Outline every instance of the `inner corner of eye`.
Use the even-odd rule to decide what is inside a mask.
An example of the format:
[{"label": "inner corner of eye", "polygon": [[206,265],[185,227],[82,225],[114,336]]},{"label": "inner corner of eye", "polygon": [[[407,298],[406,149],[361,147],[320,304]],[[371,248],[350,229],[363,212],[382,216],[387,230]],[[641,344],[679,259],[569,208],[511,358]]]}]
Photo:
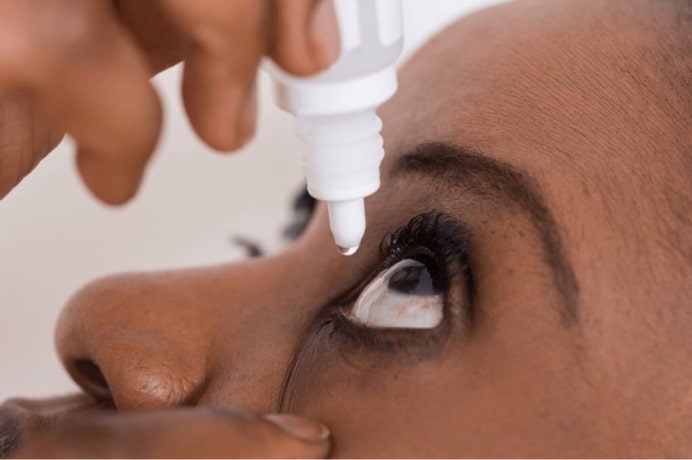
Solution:
[{"label": "inner corner of eye", "polygon": [[435,287],[432,276],[426,265],[414,259],[404,259],[379,273],[363,290],[348,313],[353,320],[366,326],[374,328],[404,328],[427,329],[434,328],[441,322],[444,313],[442,293]]}]

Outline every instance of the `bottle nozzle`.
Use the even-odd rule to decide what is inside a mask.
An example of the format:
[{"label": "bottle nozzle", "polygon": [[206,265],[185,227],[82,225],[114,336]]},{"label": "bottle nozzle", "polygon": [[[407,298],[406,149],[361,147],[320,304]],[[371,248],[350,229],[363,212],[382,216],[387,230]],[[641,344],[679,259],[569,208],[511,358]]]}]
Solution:
[{"label": "bottle nozzle", "polygon": [[343,255],[348,256],[355,254],[359,247],[360,243],[365,231],[365,219],[364,200],[361,198],[344,201],[331,201],[327,203],[331,230],[338,249]]},{"label": "bottle nozzle", "polygon": [[403,47],[401,1],[357,0],[335,0],[334,5],[338,20],[341,48],[337,61],[325,70],[309,77],[300,77],[289,74],[268,59],[267,66],[277,84],[277,102],[280,107],[296,115],[297,134],[306,145],[301,159],[311,197],[328,203],[330,224],[336,245],[343,255],[352,255],[357,251],[365,230],[364,198],[376,192],[380,185],[379,167],[384,154],[381,132],[382,124],[375,110],[395,93],[397,86],[395,62]]},{"label": "bottle nozzle", "polygon": [[345,247],[337,246],[337,248],[342,255],[346,256],[350,256],[356,253],[359,248],[358,246],[352,247]]}]

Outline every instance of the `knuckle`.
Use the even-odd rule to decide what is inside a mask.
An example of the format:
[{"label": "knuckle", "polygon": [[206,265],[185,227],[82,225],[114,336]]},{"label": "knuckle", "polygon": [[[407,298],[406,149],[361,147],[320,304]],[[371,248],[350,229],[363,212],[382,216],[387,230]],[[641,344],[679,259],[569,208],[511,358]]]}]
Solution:
[{"label": "knuckle", "polygon": [[109,27],[102,14],[98,10],[100,2],[87,2],[75,0],[66,2],[62,7],[53,9],[53,17],[44,21],[37,34],[35,40],[47,57],[60,61],[79,61],[97,56],[103,52],[105,42],[104,38]]},{"label": "knuckle", "polygon": [[112,26],[109,22],[110,18],[102,3],[88,0],[65,0],[60,2],[45,2],[37,6],[35,2],[7,2],[0,5],[0,64],[5,68],[14,69],[16,74],[36,74],[46,69],[44,65],[67,60],[75,60],[98,55],[109,42],[104,39]]},{"label": "knuckle", "polygon": [[3,21],[0,24],[0,65],[5,69],[17,69],[31,63],[32,56],[35,50],[30,45],[31,37],[27,36],[27,29],[19,26],[8,21]]},{"label": "knuckle", "polygon": [[253,2],[226,2],[220,11],[218,7],[212,9],[199,6],[188,6],[182,25],[195,43],[200,48],[210,51],[221,51],[226,52],[228,47],[237,47],[238,42],[242,42],[244,48],[259,48],[264,41],[266,14],[264,2],[251,1]]}]

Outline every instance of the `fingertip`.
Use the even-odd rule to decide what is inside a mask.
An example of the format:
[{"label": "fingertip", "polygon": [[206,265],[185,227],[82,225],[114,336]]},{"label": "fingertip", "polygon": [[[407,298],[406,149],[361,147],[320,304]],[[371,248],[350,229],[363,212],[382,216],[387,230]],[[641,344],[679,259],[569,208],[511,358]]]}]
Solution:
[{"label": "fingertip", "polygon": [[327,441],[330,436],[330,431],[326,426],[318,422],[302,417],[290,414],[268,414],[263,417],[287,433],[302,440],[313,442],[320,442]]},{"label": "fingertip", "polygon": [[[232,112],[227,116],[220,116],[217,118],[210,117],[196,129],[199,136],[206,144],[219,153],[232,153],[237,151],[244,147],[253,139],[256,129],[256,123],[257,111],[256,104],[254,102],[242,107],[239,112],[234,106],[224,107],[219,107],[218,111],[227,111]],[[223,120],[232,120],[228,123],[224,123]]]},{"label": "fingertip", "polygon": [[328,67],[336,61],[340,54],[341,48],[338,24],[333,2],[326,0],[321,0],[316,5],[311,19],[310,30],[310,48],[312,53],[315,72],[322,70]]},{"label": "fingertip", "polygon": [[339,31],[333,2],[328,0],[315,1],[311,0],[304,0],[300,2],[276,2],[275,24],[276,34],[269,53],[273,60],[285,71],[297,76],[310,76],[326,68],[335,62],[339,56],[341,49]]},{"label": "fingertip", "polygon": [[331,434],[329,429],[324,425],[316,421],[303,417],[291,414],[267,414],[262,417],[279,429],[282,434],[280,438],[274,437],[270,444],[275,451],[268,452],[269,456],[277,455],[286,458],[326,458],[331,448]]},{"label": "fingertip", "polygon": [[123,205],[132,199],[137,194],[146,168],[142,166],[126,166],[121,163],[105,160],[86,149],[79,148],[76,158],[77,168],[82,179],[91,193],[103,203],[114,206]]},{"label": "fingertip", "polygon": [[254,68],[251,77],[245,77],[238,80],[216,78],[212,69],[203,65],[209,63],[194,63],[186,67],[183,85],[183,98],[190,122],[197,135],[210,147],[221,153],[236,151],[246,145],[253,137],[256,129],[257,115],[257,99],[254,81]]},{"label": "fingertip", "polygon": [[[191,123],[195,131],[202,141],[215,151],[223,154],[236,152],[248,144],[254,136],[255,130],[255,121],[243,121],[244,117],[249,119],[250,115],[229,113],[215,117],[191,117]],[[217,111],[227,111],[232,112],[233,108],[225,108],[219,107]],[[226,120],[238,120],[237,122]]]}]

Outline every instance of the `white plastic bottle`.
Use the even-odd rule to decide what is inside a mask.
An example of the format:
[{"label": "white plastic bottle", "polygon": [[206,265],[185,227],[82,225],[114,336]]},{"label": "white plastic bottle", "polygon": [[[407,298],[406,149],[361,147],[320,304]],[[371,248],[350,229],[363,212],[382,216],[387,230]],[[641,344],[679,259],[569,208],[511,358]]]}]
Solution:
[{"label": "white plastic bottle", "polygon": [[374,193],[380,186],[379,166],[384,154],[381,132],[382,123],[375,110],[395,93],[397,86],[395,62],[400,54],[403,42],[401,4],[400,0],[333,0],[341,39],[341,53],[336,62],[327,69],[311,77],[295,77],[284,72],[275,65],[269,64],[270,72],[277,85],[277,105],[296,116],[297,131],[305,146],[302,158],[303,169],[307,179],[308,192],[316,199],[327,201],[329,213],[330,227],[337,246],[343,255],[353,255],[358,248],[365,230],[364,198]]}]

